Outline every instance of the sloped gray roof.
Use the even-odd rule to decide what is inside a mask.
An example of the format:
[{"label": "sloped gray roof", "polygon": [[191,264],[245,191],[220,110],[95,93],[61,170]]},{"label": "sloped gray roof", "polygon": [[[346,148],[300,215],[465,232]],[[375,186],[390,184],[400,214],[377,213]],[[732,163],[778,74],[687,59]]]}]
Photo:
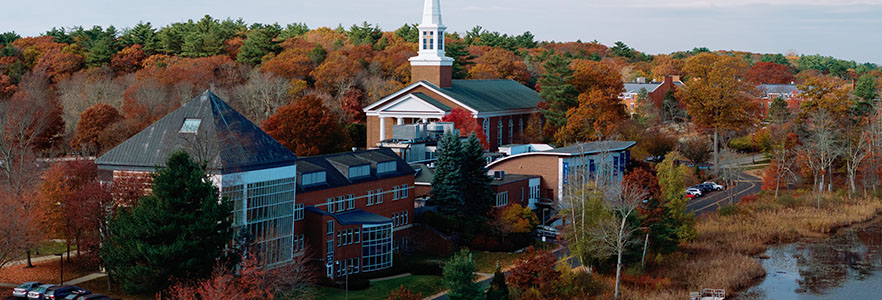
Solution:
[{"label": "sloped gray roof", "polygon": [[[98,158],[95,162],[103,169],[152,171],[157,167],[164,167],[169,154],[184,148],[196,159],[207,161],[209,170],[219,171],[224,174],[296,164],[297,157],[274,139],[210,91],[206,91]],[[182,126],[186,119],[197,119],[201,120],[196,133],[180,133]]]},{"label": "sloped gray roof", "polygon": [[633,141],[600,141],[596,142],[582,143],[544,151],[541,152],[554,153],[560,153],[574,155],[578,155],[596,153],[606,150],[607,151],[621,151],[630,148],[637,143]]},{"label": "sloped gray roof", "polygon": [[306,212],[323,216],[328,215],[336,219],[338,223],[345,226],[352,225],[375,225],[391,223],[392,219],[359,209],[333,214],[317,208],[313,206],[305,207]]},{"label": "sloped gray roof", "polygon": [[441,88],[427,81],[422,81],[427,84],[469,107],[481,112],[491,112],[511,110],[536,108],[541,99],[536,91],[516,81],[507,79],[497,79],[493,80],[452,80],[452,87]]},{"label": "sloped gray roof", "polygon": [[[415,170],[410,166],[399,156],[394,153],[391,149],[383,148],[354,152],[345,152],[320,156],[302,157],[298,158],[297,176],[304,174],[320,171],[326,171],[326,183],[306,186],[302,186],[302,180],[297,180],[297,192],[299,193],[320,190],[380,179],[415,174]],[[364,165],[371,164],[371,175],[353,179],[348,178],[348,168],[354,166]],[[395,161],[396,165],[395,171],[385,174],[377,174],[377,164],[382,162]]]},{"label": "sloped gray roof", "polygon": [[638,93],[642,89],[646,89],[647,93],[652,92],[659,87],[663,83],[624,83],[624,88],[626,93]]},{"label": "sloped gray roof", "polygon": [[799,90],[796,84],[761,84],[756,87],[765,95],[770,93],[783,94],[790,94],[796,92],[798,94]]}]

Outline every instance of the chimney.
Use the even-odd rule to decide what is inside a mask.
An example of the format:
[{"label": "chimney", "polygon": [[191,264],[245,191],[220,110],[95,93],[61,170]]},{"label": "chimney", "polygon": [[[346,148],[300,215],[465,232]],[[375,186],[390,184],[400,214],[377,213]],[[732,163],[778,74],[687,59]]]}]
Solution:
[{"label": "chimney", "polygon": [[646,82],[646,78],[644,77],[637,77],[636,79],[636,83],[641,84],[645,84]]},{"label": "chimney", "polygon": [[680,81],[680,76],[678,75],[667,75],[669,76],[665,76],[665,81],[669,81],[667,80],[670,79],[671,83]]}]

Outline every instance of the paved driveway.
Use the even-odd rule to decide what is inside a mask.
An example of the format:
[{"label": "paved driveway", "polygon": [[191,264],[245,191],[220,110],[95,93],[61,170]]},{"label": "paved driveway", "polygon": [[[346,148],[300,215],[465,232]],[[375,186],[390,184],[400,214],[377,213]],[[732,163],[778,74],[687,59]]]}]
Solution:
[{"label": "paved driveway", "polygon": [[736,203],[740,201],[741,197],[748,195],[755,194],[760,192],[762,183],[760,178],[745,173],[741,175],[743,179],[737,182],[733,192],[733,200],[729,200],[729,195],[727,191],[716,191],[709,193],[702,197],[691,200],[687,203],[687,209],[693,212],[698,216],[709,212],[716,211],[717,209],[730,203]]}]

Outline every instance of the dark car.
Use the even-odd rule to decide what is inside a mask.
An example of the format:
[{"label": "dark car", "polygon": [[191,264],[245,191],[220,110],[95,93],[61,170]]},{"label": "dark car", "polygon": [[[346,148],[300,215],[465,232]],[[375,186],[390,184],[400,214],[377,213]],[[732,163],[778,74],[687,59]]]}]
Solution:
[{"label": "dark car", "polygon": [[700,189],[698,190],[700,190],[704,193],[710,192],[714,190],[713,186],[710,186],[712,185],[701,183],[703,184],[698,184],[693,187]]},{"label": "dark car", "polygon": [[66,285],[64,286],[58,286],[52,287],[48,289],[44,292],[43,299],[46,300],[60,300],[76,291],[81,289],[75,286]]},{"label": "dark car", "polygon": [[88,295],[83,295],[75,299],[78,300],[110,300],[112,299],[108,296],[101,294],[92,294]]},{"label": "dark car", "polygon": [[33,289],[28,292],[27,297],[30,300],[43,300],[43,296],[46,290],[57,285],[52,284],[43,284]]},{"label": "dark car", "polygon": [[79,289],[74,291],[70,294],[68,295],[63,299],[68,300],[73,300],[80,296],[84,295],[88,295],[91,294],[91,291],[80,288],[77,288]]},{"label": "dark car", "polygon": [[22,298],[27,297],[27,293],[33,289],[43,284],[39,282],[25,282],[18,286],[13,289],[12,295],[15,297],[20,297]]}]

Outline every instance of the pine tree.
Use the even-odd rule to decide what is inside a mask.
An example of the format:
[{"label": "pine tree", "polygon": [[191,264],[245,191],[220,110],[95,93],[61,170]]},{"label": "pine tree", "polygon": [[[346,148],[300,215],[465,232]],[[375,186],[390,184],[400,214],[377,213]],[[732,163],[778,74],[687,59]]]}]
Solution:
[{"label": "pine tree", "polygon": [[471,259],[471,255],[468,250],[463,249],[452,257],[445,265],[443,269],[443,284],[448,290],[447,297],[452,300],[478,300],[483,298],[480,285],[473,281],[475,268]]},{"label": "pine tree", "polygon": [[485,300],[509,300],[509,293],[508,288],[504,274],[499,267],[497,267],[491,282],[490,287],[487,291]]},{"label": "pine tree", "polygon": [[778,124],[782,124],[789,120],[791,116],[791,114],[784,99],[780,97],[776,97],[769,106],[769,109],[767,115],[767,119],[773,123]]},{"label": "pine tree", "polygon": [[435,167],[435,172],[432,181],[432,189],[431,193],[432,201],[436,203],[442,213],[449,214],[460,214],[463,206],[463,177],[461,173],[462,169],[463,155],[463,147],[458,135],[451,132],[449,132],[442,137],[436,152],[438,157]]},{"label": "pine tree", "polygon": [[488,171],[486,167],[487,162],[483,155],[484,150],[481,142],[473,132],[468,138],[466,142],[463,146],[462,155],[462,165],[461,170],[463,186],[463,193],[466,215],[485,217],[492,207],[494,198],[494,194],[490,186],[492,179],[488,175]]},{"label": "pine tree", "polygon": [[194,162],[186,152],[180,151],[170,155],[165,168],[155,173],[151,194],[143,198],[139,204],[129,210],[122,210],[110,221],[107,241],[101,249],[101,256],[108,268],[111,278],[121,283],[124,290],[131,293],[151,293],[165,289],[171,283],[173,278],[184,280],[204,278],[210,274],[217,258],[222,257],[224,248],[232,239],[229,218],[232,209],[227,201],[219,202],[219,191],[208,179],[203,165]]},{"label": "pine tree", "polygon": [[254,28],[248,32],[247,37],[243,44],[239,50],[236,60],[239,62],[249,64],[253,66],[259,64],[264,56],[271,52],[281,51],[281,47],[274,40],[281,30],[280,28],[272,26],[267,26],[265,27]]},{"label": "pine tree", "polygon": [[574,86],[569,83],[574,73],[570,67],[570,60],[562,55],[554,55],[542,65],[546,71],[539,80],[539,85],[541,89],[540,96],[550,107],[545,110],[541,110],[549,125],[555,128],[562,128],[567,122],[566,114],[569,109],[575,107],[579,104],[577,96],[578,92]]},{"label": "pine tree", "polygon": [[466,67],[475,63],[472,60],[477,57],[470,54],[466,44],[462,41],[449,40],[446,44],[445,54],[449,57],[453,58],[454,60],[452,68],[452,73],[453,79],[464,79],[468,77],[468,71]]}]

